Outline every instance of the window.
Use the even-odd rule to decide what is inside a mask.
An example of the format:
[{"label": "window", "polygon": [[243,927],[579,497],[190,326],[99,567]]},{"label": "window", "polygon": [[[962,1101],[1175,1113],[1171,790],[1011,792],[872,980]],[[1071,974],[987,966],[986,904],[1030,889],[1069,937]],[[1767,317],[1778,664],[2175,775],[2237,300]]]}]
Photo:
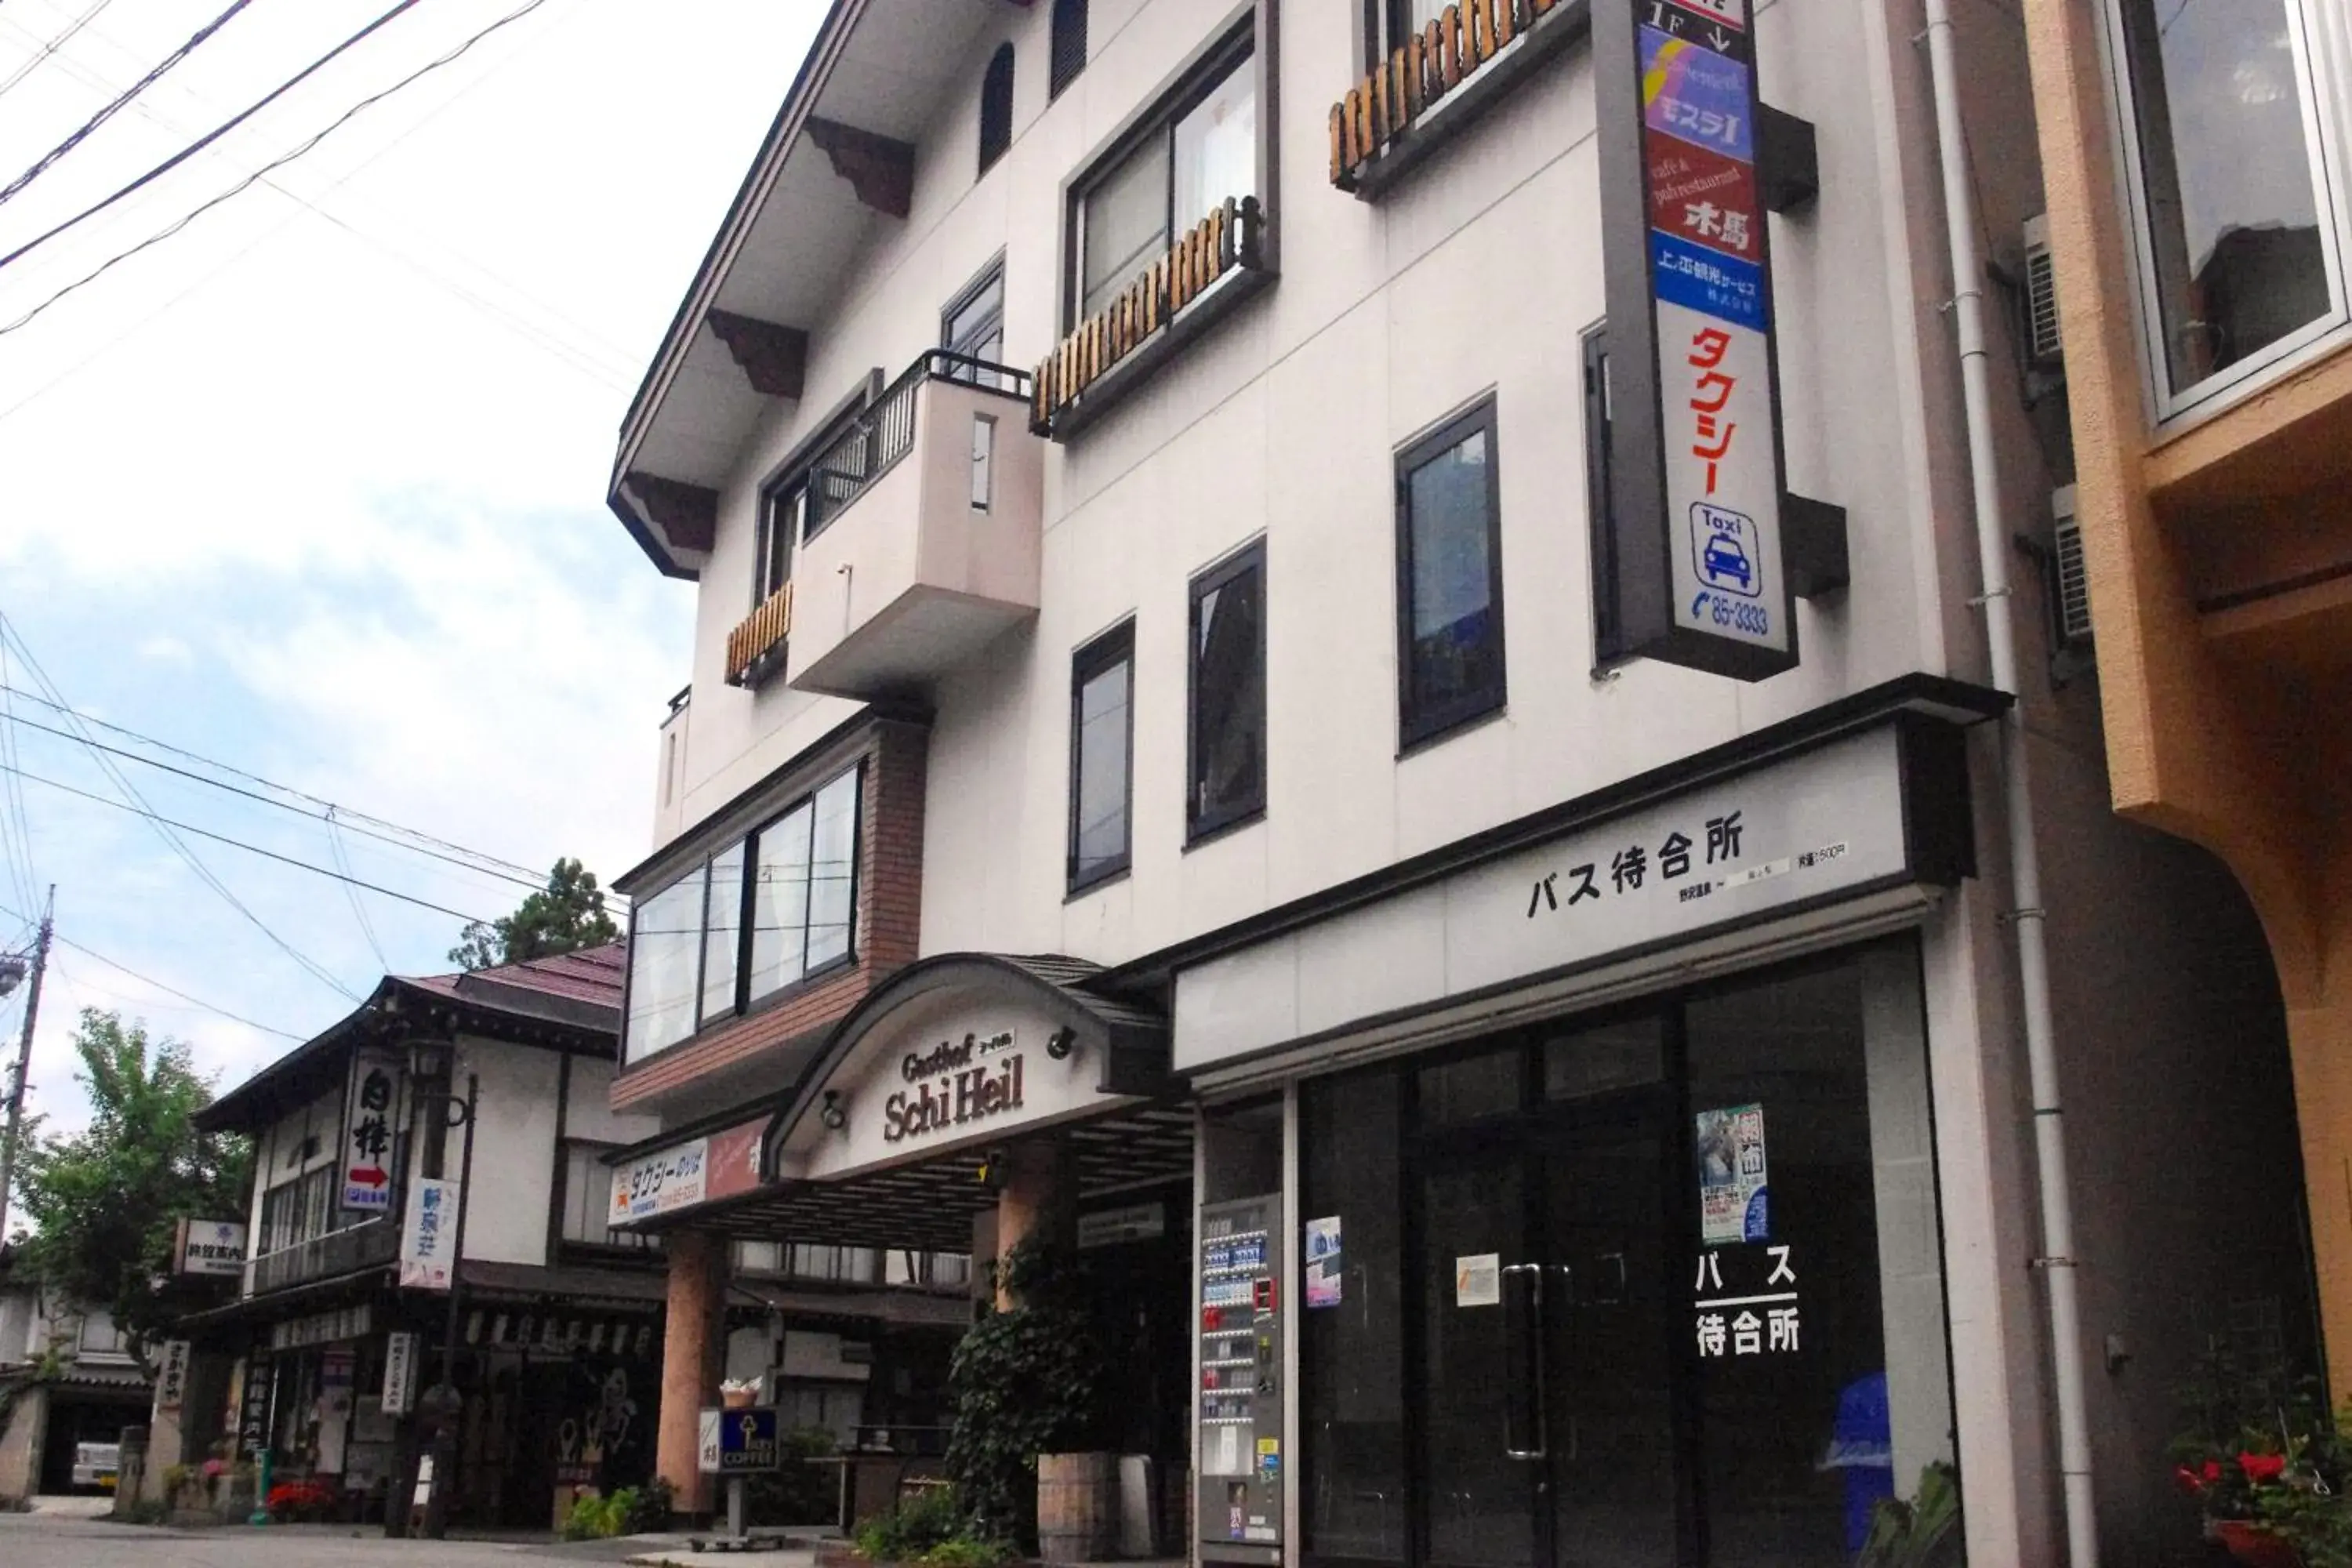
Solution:
[{"label": "window", "polygon": [[950,352],[985,362],[1001,363],[1003,353],[1004,278],[1003,265],[999,260],[942,311],[941,345]]},{"label": "window", "polygon": [[2153,365],[2165,414],[2291,351],[2305,330],[2337,314],[2335,220],[2325,181],[2305,0],[2233,0],[2228,5],[2183,5],[2180,0],[2114,0],[2119,81],[2125,91]]},{"label": "window", "polygon": [[1080,193],[1078,199],[1078,292],[1074,321],[1093,316],[1165,251],[1179,230],[1195,225],[1225,201],[1255,195],[1258,144],[1255,71],[1250,68],[1251,46],[1246,41],[1215,61],[1204,79],[1176,98],[1168,118],[1146,127],[1131,148]]},{"label": "window", "polygon": [[[1412,37],[1424,35],[1429,23],[1440,20],[1453,0],[1381,0],[1386,28],[1385,44],[1378,52],[1378,58],[1383,58]],[[1465,26],[1470,24],[1469,6],[1463,6]]]},{"label": "window", "polygon": [[117,1326],[110,1311],[94,1308],[86,1310],[79,1320],[77,1342],[79,1353],[89,1355],[111,1356],[123,1354],[127,1349],[124,1335]]},{"label": "window", "polygon": [[1402,452],[1398,459],[1401,743],[1408,747],[1502,707],[1505,701],[1505,664],[1495,405],[1491,399]]},{"label": "window", "polygon": [[1087,57],[1088,0],[1055,0],[1051,21],[1050,97],[1056,98],[1084,70]]},{"label": "window", "polygon": [[1130,860],[1133,626],[1129,621],[1077,652],[1073,668],[1071,818],[1068,881],[1073,893],[1126,869]]},{"label": "window", "polygon": [[1013,128],[1014,50],[1011,43],[1001,44],[990,60],[983,81],[980,111],[979,169],[983,174],[1009,150]]},{"label": "window", "polygon": [[793,549],[803,524],[806,503],[806,484],[799,481],[772,489],[763,496],[756,531],[753,604],[755,608],[781,591],[790,580]]},{"label": "window", "polygon": [[1265,796],[1265,550],[1262,541],[1195,580],[1192,587],[1188,650],[1190,702],[1188,836],[1195,838],[1263,812]]},{"label": "window", "polygon": [[564,1241],[592,1246],[652,1249],[658,1247],[658,1238],[648,1235],[612,1230],[607,1224],[611,1210],[611,1186],[614,1171],[604,1160],[617,1146],[571,1140],[564,1144],[566,1165],[562,1237]]},{"label": "window", "polygon": [[1589,331],[1583,342],[1588,528],[1592,598],[1596,670],[1622,658],[1626,644],[1618,594],[1618,565],[1615,533],[1611,524],[1611,403],[1608,343],[1605,326]]},{"label": "window", "polygon": [[637,901],[632,921],[625,1059],[634,1063],[688,1037],[700,1028],[853,957],[861,770],[853,766],[741,841],[732,844],[667,888]]},{"label": "window", "polygon": [[334,1228],[333,1210],[335,1169],[331,1164],[268,1191],[264,1196],[261,1221],[262,1242],[255,1256],[280,1251],[315,1238]]}]

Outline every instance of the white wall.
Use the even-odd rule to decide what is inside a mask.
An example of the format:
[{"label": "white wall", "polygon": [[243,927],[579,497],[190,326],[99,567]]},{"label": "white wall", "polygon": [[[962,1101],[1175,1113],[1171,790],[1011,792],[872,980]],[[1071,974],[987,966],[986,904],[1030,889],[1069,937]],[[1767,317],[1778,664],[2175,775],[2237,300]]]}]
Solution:
[{"label": "white wall", "polygon": [[565,1104],[564,1132],[565,1139],[627,1145],[656,1135],[662,1130],[660,1117],[617,1115],[610,1108],[609,1092],[615,1068],[611,1061],[577,1055],[571,1059],[569,1095]]},{"label": "white wall", "polygon": [[466,1258],[540,1266],[547,1262],[561,1058],[556,1052],[460,1036],[453,1081],[461,1086],[468,1074],[479,1075],[479,1125],[473,1151],[472,1194],[467,1203]]}]

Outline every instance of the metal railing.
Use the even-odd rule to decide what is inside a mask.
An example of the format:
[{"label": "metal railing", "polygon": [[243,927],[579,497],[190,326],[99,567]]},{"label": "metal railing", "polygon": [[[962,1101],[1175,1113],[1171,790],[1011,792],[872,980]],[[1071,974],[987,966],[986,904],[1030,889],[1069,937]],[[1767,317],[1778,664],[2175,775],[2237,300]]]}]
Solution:
[{"label": "metal railing", "polygon": [[245,1294],[256,1295],[322,1278],[328,1278],[393,1261],[398,1251],[399,1225],[388,1217],[323,1234],[248,1260],[245,1269]]},{"label": "metal railing", "polygon": [[1028,402],[1032,385],[1030,374],[942,348],[926,352],[883,392],[843,437],[815,460],[809,472],[803,541],[817,535],[913,449],[916,437],[916,405],[922,384],[932,380],[953,381]]}]

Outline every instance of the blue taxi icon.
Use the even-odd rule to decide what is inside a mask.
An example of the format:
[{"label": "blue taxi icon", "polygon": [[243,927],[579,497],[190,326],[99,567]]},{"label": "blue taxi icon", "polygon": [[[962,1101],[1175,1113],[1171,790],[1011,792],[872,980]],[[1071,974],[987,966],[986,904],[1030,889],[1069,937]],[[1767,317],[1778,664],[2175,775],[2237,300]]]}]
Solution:
[{"label": "blue taxi icon", "polygon": [[1702,570],[1707,577],[1719,583],[1736,582],[1742,592],[1753,592],[1753,568],[1738,539],[1717,533],[1708,540],[1703,554]]}]

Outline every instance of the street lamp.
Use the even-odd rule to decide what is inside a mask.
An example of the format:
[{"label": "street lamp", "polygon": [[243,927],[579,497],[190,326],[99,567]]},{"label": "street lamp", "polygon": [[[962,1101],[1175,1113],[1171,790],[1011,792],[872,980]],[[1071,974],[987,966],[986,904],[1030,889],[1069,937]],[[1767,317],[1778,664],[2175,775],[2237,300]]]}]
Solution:
[{"label": "street lamp", "polygon": [[420,1396],[416,1412],[432,1434],[433,1475],[422,1532],[426,1538],[440,1539],[445,1535],[449,1495],[455,1480],[456,1444],[463,1401],[454,1380],[454,1360],[461,1310],[462,1276],[478,1089],[478,1077],[469,1072],[462,1100],[452,1091],[454,1049],[445,1042],[412,1042],[409,1066],[420,1105],[438,1106],[445,1128],[440,1170],[446,1173],[446,1129],[465,1128],[452,1246],[447,1309],[438,1381]]}]

